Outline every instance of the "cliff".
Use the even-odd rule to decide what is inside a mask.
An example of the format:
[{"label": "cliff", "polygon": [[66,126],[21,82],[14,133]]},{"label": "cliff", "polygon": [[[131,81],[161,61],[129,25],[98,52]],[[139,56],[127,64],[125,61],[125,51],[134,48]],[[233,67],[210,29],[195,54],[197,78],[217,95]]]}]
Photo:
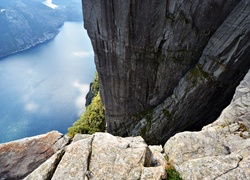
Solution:
[{"label": "cliff", "polygon": [[123,136],[132,135],[142,135],[150,144],[163,143],[177,132],[189,129],[195,130],[215,120],[224,107],[230,102],[235,89],[250,67],[250,62],[248,58],[250,54],[250,28],[249,24],[250,12],[250,0],[205,1],[168,0],[160,1],[137,1],[133,0],[125,1],[119,0],[115,1],[111,0],[104,1],[92,0],[83,0],[84,25],[88,32],[95,52],[95,60],[100,82],[101,95],[105,106],[107,129],[110,133]]},{"label": "cliff", "polygon": [[[172,0],[166,1],[124,1],[120,0],[112,1],[83,0],[83,4],[85,23],[95,51],[95,59],[99,76],[101,92],[105,106],[108,131],[114,134],[137,136],[124,138],[105,133],[96,133],[92,135],[77,135],[71,140],[66,136],[54,131],[47,134],[6,143],[0,145],[0,179],[130,179],[168,179],[166,170],[171,163],[183,179],[249,179],[250,175],[249,164],[250,155],[249,151],[250,145],[250,72],[248,72],[250,65],[250,0],[207,1],[203,2],[197,0],[191,1]],[[185,132],[177,133],[178,131],[198,129],[213,121],[198,132]],[[145,141],[150,144],[165,143],[164,147],[147,145]],[[220,115],[221,110],[229,104]],[[235,89],[241,80],[240,85]]]},{"label": "cliff", "polygon": [[59,29],[65,21],[72,20],[82,20],[82,14],[80,6],[80,2],[74,1],[70,3],[63,3],[58,0],[58,7],[54,9],[45,5],[42,0],[1,0],[0,5],[0,24],[2,25],[0,28],[0,39],[1,43],[0,48],[0,58],[14,53],[28,49],[38,44],[42,43],[55,37],[59,33]]},{"label": "cliff", "polygon": [[164,147],[165,153],[169,156],[169,161],[173,162],[176,169],[181,175],[183,179],[250,179],[250,167],[249,169],[250,161],[250,70],[243,80],[237,88],[234,96],[229,106],[225,108],[219,118],[214,122],[205,127],[199,132],[185,132],[177,134],[168,140]]},{"label": "cliff", "polygon": [[185,132],[179,133],[169,139],[164,145],[164,149],[160,146],[148,146],[141,137],[129,137],[125,138],[117,137],[107,133],[96,133],[92,135],[77,135],[71,140],[59,133],[54,131],[47,134],[24,139],[7,143],[0,144],[0,179],[24,179],[28,180],[67,179],[118,179],[154,180],[171,179],[170,174],[166,171],[170,165],[175,167],[183,179],[249,179],[250,175],[249,163],[250,155],[249,151],[250,143],[250,70],[242,82],[237,88],[234,96],[230,104],[216,121],[205,127],[199,132]]}]

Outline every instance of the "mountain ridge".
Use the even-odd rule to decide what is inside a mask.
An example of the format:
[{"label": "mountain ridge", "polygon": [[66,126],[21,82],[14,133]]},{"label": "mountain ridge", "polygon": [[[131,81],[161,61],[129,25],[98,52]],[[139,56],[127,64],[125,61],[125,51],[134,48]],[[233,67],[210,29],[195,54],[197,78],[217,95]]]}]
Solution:
[{"label": "mountain ridge", "polygon": [[[54,38],[59,32],[59,28],[63,25],[65,21],[71,20],[77,21],[82,20],[82,15],[80,6],[81,4],[80,2],[68,3],[63,4],[63,6],[59,5],[57,9],[53,9],[47,6],[40,0],[24,0],[10,1],[4,0],[0,2],[0,23],[5,25],[0,27],[0,39],[1,43],[0,48],[0,58],[25,50]],[[73,12],[69,13],[69,9],[74,10]]]}]

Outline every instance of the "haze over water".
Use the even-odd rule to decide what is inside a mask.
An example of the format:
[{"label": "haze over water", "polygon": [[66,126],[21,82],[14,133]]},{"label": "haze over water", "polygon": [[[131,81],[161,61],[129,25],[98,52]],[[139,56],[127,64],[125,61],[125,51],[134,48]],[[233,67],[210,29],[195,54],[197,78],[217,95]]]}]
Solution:
[{"label": "haze over water", "polygon": [[66,22],[57,36],[51,41],[38,46],[26,51],[0,59],[0,143],[40,134],[53,130],[57,130],[62,133],[66,133],[68,129],[84,110],[85,96],[89,89],[89,84],[93,79],[95,71],[94,57],[90,41],[83,27],[83,22]]}]

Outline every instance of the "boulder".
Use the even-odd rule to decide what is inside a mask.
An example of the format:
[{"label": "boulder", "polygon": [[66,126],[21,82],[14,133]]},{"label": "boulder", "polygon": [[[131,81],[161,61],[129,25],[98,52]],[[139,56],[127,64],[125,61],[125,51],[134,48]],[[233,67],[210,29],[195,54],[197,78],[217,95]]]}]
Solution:
[{"label": "boulder", "polygon": [[150,154],[149,149],[147,145],[141,137],[122,138],[113,136],[109,134],[97,133],[94,138],[92,145],[92,150],[90,162],[89,166],[89,170],[91,173],[90,179],[103,179],[101,178],[108,179],[139,179],[141,175],[141,172],[144,166],[150,166]]},{"label": "boulder", "polygon": [[49,158],[56,152],[61,149],[67,144],[69,140],[67,137],[56,131],[53,131],[46,134],[36,136],[6,143],[0,144],[0,179],[21,179],[27,175]]},{"label": "boulder", "polygon": [[82,179],[84,180],[88,169],[88,162],[91,154],[91,145],[93,138],[94,137],[88,137],[90,138],[83,139],[71,144],[70,145],[66,147],[66,151],[56,169],[52,177],[52,180],[58,180],[65,179],[69,180]]},{"label": "boulder", "polygon": [[65,149],[62,149],[55,153],[52,157],[47,160],[41,165],[31,173],[31,174],[24,178],[24,180],[46,180],[51,179],[58,165],[61,160],[61,159],[65,152]]},{"label": "boulder", "polygon": [[217,120],[205,127],[199,132],[185,132],[177,134],[166,142],[164,149],[169,158],[169,161],[172,162],[176,169],[184,179],[249,179],[250,175],[250,99],[250,70],[243,80],[237,88],[234,96],[229,106],[225,109]]},{"label": "boulder", "polygon": [[161,166],[157,166],[159,167],[144,167],[142,171],[140,180],[159,180],[166,179],[167,177],[166,173],[166,169],[165,169]]},{"label": "boulder", "polygon": [[164,158],[165,156],[161,146],[155,147],[149,147],[141,137],[131,137],[125,138],[117,137],[107,133],[96,133],[92,135],[76,135],[72,143],[62,150],[58,152],[25,178],[26,180],[33,179],[41,180],[52,179],[83,179],[81,180],[92,179],[129,179],[133,180],[148,179],[165,179],[166,175]]}]

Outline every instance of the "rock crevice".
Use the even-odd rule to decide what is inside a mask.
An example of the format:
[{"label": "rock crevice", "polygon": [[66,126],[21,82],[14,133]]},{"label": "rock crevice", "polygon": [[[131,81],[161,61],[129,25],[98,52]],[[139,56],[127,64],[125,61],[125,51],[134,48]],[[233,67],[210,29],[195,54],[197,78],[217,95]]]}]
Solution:
[{"label": "rock crevice", "polygon": [[106,133],[96,133],[93,135],[76,135],[73,140],[72,143],[56,153],[25,178],[25,180],[35,179],[42,180],[52,179],[56,180],[63,179],[81,179],[85,180],[98,179],[131,179],[146,180],[166,179],[166,174],[165,167],[166,169],[165,155],[161,146],[148,146],[141,137],[130,137],[126,138],[116,137]]}]

